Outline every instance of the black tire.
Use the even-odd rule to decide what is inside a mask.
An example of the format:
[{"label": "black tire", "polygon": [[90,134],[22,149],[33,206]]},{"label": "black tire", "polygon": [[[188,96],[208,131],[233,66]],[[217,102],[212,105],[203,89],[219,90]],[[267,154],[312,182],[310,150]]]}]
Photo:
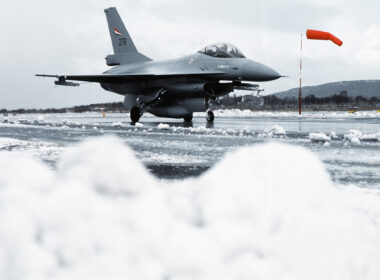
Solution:
[{"label": "black tire", "polygon": [[184,116],[184,121],[187,122],[191,122],[193,118],[193,114],[190,115],[185,117]]},{"label": "black tire", "polygon": [[141,112],[139,108],[137,107],[133,107],[130,112],[130,117],[132,122],[134,123],[138,122],[141,116]]},{"label": "black tire", "polygon": [[214,120],[214,115],[213,111],[209,110],[211,111],[207,111],[206,116],[206,118],[207,122],[212,123]]}]

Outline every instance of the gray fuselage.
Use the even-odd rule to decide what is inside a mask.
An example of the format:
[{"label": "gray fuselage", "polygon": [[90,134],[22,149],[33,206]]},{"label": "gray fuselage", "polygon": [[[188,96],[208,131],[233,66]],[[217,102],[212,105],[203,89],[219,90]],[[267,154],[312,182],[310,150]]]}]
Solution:
[{"label": "gray fuselage", "polygon": [[[244,81],[257,82],[269,81],[281,77],[276,71],[262,64],[246,58],[224,58],[214,57],[200,53],[196,53],[177,59],[158,61],[149,61],[117,66],[105,72],[104,74],[129,74],[138,73],[151,74],[164,73],[170,75],[168,76],[136,82],[116,83],[101,83],[101,86],[106,90],[126,96],[124,104],[128,108],[146,103],[147,104],[157,98],[157,93],[163,90],[166,90],[159,103],[145,106],[145,110],[158,116],[173,117],[181,118],[194,112],[207,110],[207,102],[208,98],[213,98],[229,94]],[[220,72],[220,73],[203,76],[186,76],[178,75],[178,73],[197,73],[199,72]],[[176,108],[169,111],[168,106]]]}]

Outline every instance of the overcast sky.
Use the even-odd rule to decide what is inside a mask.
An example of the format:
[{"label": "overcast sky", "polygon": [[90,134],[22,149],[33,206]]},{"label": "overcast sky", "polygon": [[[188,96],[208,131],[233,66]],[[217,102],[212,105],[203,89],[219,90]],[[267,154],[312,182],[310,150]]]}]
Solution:
[{"label": "overcast sky", "polygon": [[105,91],[97,84],[85,84],[78,87],[55,87],[52,79],[34,77],[34,73],[61,74],[98,74],[109,68],[105,63],[105,56],[113,52],[103,9],[116,6],[139,51],[156,60],[178,57],[195,52],[208,43],[227,41],[239,47],[247,57],[265,64],[290,77],[260,84],[268,94],[297,87],[299,78],[300,34],[308,29],[327,30],[343,40],[343,46],[339,47],[330,42],[322,41],[304,41],[304,64],[303,85],[313,85],[342,80],[380,79],[380,1],[376,0],[236,0],[232,1],[216,0],[137,0],[110,1],[90,0],[67,0],[63,1],[41,0],[25,1],[1,0],[0,19],[0,108],[33,108],[60,107],[101,102],[122,101],[121,96]]}]

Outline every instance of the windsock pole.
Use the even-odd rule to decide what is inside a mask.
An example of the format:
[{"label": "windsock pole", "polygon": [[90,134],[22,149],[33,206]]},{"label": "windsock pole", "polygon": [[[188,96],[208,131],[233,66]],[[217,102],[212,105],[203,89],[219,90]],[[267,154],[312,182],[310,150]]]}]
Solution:
[{"label": "windsock pole", "polygon": [[301,32],[301,36],[300,53],[300,76],[299,93],[299,115],[301,115],[302,99],[302,43],[303,35]]}]

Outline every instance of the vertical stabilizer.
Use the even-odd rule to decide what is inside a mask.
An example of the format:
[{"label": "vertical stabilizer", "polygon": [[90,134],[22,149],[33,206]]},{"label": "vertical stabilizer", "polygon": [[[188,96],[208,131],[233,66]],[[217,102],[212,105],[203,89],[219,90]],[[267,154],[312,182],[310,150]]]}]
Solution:
[{"label": "vertical stabilizer", "polygon": [[129,52],[138,52],[125,26],[120,17],[116,8],[112,7],[111,8],[105,9],[105,11],[109,28],[110,35],[114,51],[115,54]]},{"label": "vertical stabilizer", "polygon": [[109,55],[106,59],[108,65],[115,65],[131,63],[147,61],[151,61],[151,59],[139,53],[136,48],[123,22],[120,17],[116,8],[112,7],[104,10],[106,15],[107,20],[111,39],[114,51],[114,55]]}]

